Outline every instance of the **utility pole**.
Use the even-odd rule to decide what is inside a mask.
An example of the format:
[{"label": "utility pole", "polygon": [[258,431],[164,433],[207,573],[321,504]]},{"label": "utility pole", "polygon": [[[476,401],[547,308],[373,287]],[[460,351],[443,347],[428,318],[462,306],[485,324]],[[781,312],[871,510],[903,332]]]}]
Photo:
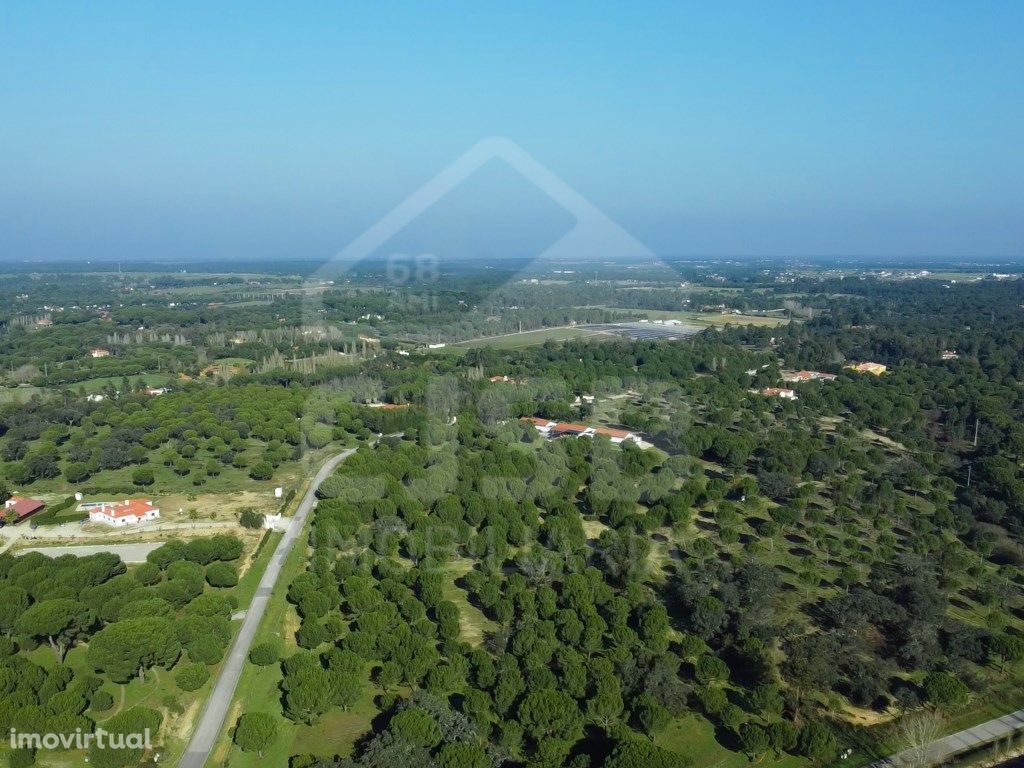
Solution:
[{"label": "utility pole", "polygon": [[972,465],[970,464],[969,463],[968,470],[966,487],[969,489],[971,484],[972,469]]},{"label": "utility pole", "polygon": [[980,421],[980,417],[976,417],[976,422],[974,432],[973,443],[973,447],[977,448],[978,442],[979,427]]}]

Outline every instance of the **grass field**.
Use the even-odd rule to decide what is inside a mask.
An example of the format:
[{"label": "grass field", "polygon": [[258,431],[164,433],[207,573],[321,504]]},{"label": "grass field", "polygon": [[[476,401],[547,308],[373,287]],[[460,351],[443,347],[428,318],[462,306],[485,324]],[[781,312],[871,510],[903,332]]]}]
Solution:
[{"label": "grass field", "polygon": [[208,361],[207,365],[220,365],[222,364],[230,366],[249,367],[255,364],[255,361],[247,358],[237,357],[226,357]]},{"label": "grass field", "polygon": [[[655,737],[655,745],[691,758],[694,768],[745,768],[753,763],[743,754],[727,750],[718,742],[713,724],[702,716],[694,714],[688,714],[674,720]],[[788,755],[784,755],[781,759],[774,759],[772,755],[768,755],[757,764],[766,768],[797,768],[810,764],[806,759]]]},{"label": "grass field", "polygon": [[[66,386],[73,392],[84,391],[88,394],[101,392],[105,387],[111,386],[120,391],[125,377],[119,376],[89,379]],[[174,381],[173,375],[152,373],[135,375],[127,377],[132,386],[163,387],[167,386]]]},{"label": "grass field", "polygon": [[[318,463],[326,451],[311,451],[303,462],[286,462],[277,467],[271,480],[259,481],[250,479],[248,467],[222,466],[217,476],[207,476],[201,485],[194,485],[196,474],[212,456],[201,451],[194,460],[198,467],[192,472],[183,476],[163,464],[161,448],[150,452],[145,466],[154,472],[154,484],[147,486],[134,486],[131,475],[138,467],[133,465],[114,470],[104,470],[79,483],[69,483],[63,475],[54,478],[38,480],[25,488],[25,493],[51,503],[76,492],[82,492],[88,501],[117,497],[142,496],[153,499],[160,507],[162,519],[174,519],[179,513],[187,517],[193,509],[200,519],[221,518],[249,505],[262,513],[275,512],[282,502],[273,495],[274,488],[280,486],[287,490],[298,488],[305,480],[307,466]],[[250,465],[262,457],[264,448],[258,441],[251,440],[245,453]]]},{"label": "grass field", "polygon": [[49,394],[49,390],[41,387],[27,386],[21,387],[8,387],[0,388],[0,403],[23,403],[28,402],[33,396],[37,396],[43,397]]},{"label": "grass field", "polygon": [[463,350],[471,348],[490,347],[497,349],[514,349],[540,345],[550,340],[561,341],[598,336],[604,335],[594,331],[571,326],[549,328],[491,337],[487,337],[458,342],[451,344],[447,347],[434,351],[443,353],[449,350]]},{"label": "grass field", "polygon": [[[61,386],[73,393],[85,392],[87,394],[94,394],[100,392],[109,385],[120,391],[126,376],[113,376],[89,379]],[[0,388],[0,403],[11,402],[22,403],[26,402],[35,395],[46,397],[57,391],[58,387],[44,387],[27,386]],[[132,386],[165,387],[173,383],[174,377],[168,374],[161,374],[152,373],[133,375],[127,377]]]},{"label": "grass field", "polygon": [[710,326],[720,326],[728,324],[737,325],[751,325],[772,327],[788,323],[788,318],[781,316],[743,315],[663,310],[637,309],[614,307],[600,307],[613,311],[634,313],[652,320],[663,319],[673,319],[692,324]]}]

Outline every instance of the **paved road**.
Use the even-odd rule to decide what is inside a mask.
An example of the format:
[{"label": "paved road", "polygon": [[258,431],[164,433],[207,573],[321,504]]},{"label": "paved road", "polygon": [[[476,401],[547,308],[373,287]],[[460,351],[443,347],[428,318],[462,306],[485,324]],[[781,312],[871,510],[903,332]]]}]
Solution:
[{"label": "paved road", "polygon": [[55,558],[65,555],[71,555],[82,557],[100,553],[112,553],[118,555],[124,563],[138,563],[145,562],[147,554],[163,545],[163,541],[153,543],[142,543],[107,545],[89,545],[34,547],[16,551],[14,555],[19,556],[29,552],[39,552],[49,557]]},{"label": "paved road", "polygon": [[353,447],[331,458],[318,471],[298,507],[290,525],[278,545],[261,579],[255,595],[247,610],[242,626],[234,640],[190,742],[179,764],[179,768],[203,768],[221,731],[253,639],[283,565],[302,530],[306,519],[314,504],[316,490],[340,462],[356,451]]},{"label": "paved road", "polygon": [[953,757],[1012,735],[1024,729],[1024,709],[1022,709],[932,742],[920,749],[904,751],[873,764],[869,768],[898,768],[902,766],[912,766],[917,767],[941,765]]}]

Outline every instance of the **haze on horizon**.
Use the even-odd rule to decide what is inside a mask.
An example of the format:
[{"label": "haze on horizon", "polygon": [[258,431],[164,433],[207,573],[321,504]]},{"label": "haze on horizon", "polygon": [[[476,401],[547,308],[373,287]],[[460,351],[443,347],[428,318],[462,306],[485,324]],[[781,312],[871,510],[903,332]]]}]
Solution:
[{"label": "haze on horizon", "polygon": [[[159,7],[110,2],[100,7],[61,3],[6,8],[0,26],[0,168],[0,261],[88,259],[327,259],[481,139],[498,135],[512,140],[655,252],[672,256],[917,257],[1012,259],[1024,257],[1024,5],[1010,2],[730,5],[726,9],[680,4],[529,4],[488,9],[465,5]],[[566,227],[566,214],[508,169],[490,166],[435,208],[419,234],[407,233],[408,246],[466,258],[533,253]]]}]

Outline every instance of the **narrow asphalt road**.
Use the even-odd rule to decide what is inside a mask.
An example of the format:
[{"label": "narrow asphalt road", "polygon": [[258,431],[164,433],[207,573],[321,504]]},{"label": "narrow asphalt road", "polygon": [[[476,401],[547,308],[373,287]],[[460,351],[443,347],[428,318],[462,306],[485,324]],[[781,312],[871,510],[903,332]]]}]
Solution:
[{"label": "narrow asphalt road", "polygon": [[909,749],[873,764],[868,768],[899,768],[903,766],[919,767],[944,765],[951,758],[1014,734],[1024,729],[1024,710],[1019,710],[997,718],[993,719],[973,727],[931,742],[917,749]]},{"label": "narrow asphalt road", "polygon": [[221,731],[252,642],[284,563],[304,527],[304,523],[315,502],[315,492],[340,462],[356,451],[353,447],[328,460],[316,474],[276,549],[261,579],[255,595],[247,609],[242,626],[234,640],[184,755],[179,762],[179,768],[203,768]]}]

